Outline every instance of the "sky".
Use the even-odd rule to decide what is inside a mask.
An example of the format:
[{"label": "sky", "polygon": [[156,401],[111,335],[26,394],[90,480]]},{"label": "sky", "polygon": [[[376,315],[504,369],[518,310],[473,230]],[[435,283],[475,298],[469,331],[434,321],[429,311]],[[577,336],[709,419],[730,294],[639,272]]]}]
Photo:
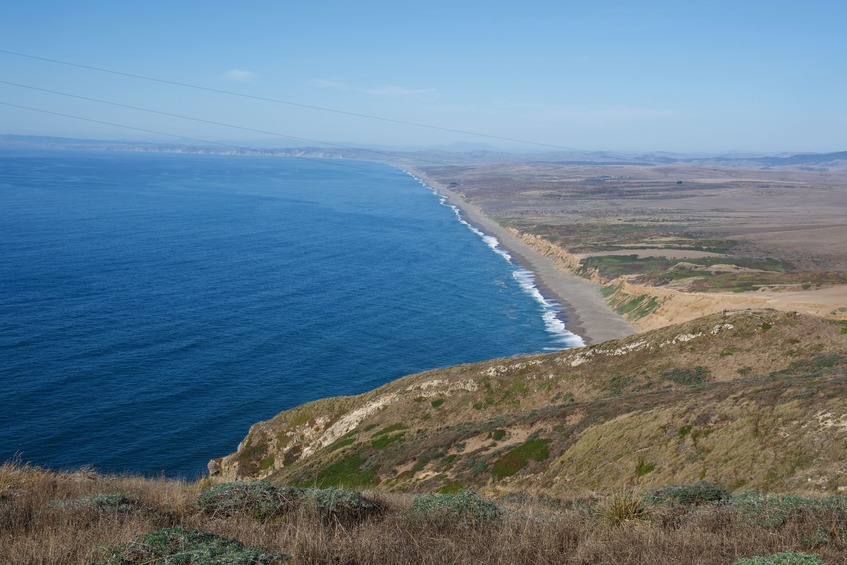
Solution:
[{"label": "sky", "polygon": [[[178,137],[250,145],[317,145],[324,143],[405,148],[477,144],[524,151],[559,149],[695,152],[823,152],[847,150],[847,3],[842,0],[582,1],[429,0],[425,2],[369,1],[234,1],[199,0],[131,2],[10,0],[3,6],[0,27],[0,134],[173,142]],[[142,79],[138,76],[202,87],[206,90]]]}]

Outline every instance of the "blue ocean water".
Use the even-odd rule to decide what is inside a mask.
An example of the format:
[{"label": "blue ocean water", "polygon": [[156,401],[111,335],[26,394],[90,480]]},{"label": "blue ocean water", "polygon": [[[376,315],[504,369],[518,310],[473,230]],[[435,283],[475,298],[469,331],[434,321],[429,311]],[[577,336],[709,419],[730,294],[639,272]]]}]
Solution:
[{"label": "blue ocean water", "polygon": [[0,461],[19,454],[24,461],[60,469],[91,465],[100,470],[191,477],[204,471],[207,460],[232,452],[252,424],[290,407],[321,397],[362,393],[408,373],[460,363],[578,345],[580,340],[562,328],[552,303],[545,304],[532,285],[531,275],[505,260],[495,241],[471,230],[429,189],[404,172],[382,164],[278,158],[106,152],[3,150],[0,160]]}]

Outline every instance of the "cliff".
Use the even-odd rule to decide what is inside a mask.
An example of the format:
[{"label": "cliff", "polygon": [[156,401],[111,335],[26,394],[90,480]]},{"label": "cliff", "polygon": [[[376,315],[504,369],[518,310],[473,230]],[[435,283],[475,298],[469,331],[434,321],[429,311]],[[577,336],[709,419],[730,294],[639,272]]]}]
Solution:
[{"label": "cliff", "polygon": [[843,464],[847,454],[847,328],[843,323],[795,313],[742,310],[716,314],[618,340],[557,353],[511,358],[446,368],[406,377],[359,396],[325,399],[300,406],[254,425],[235,453],[209,463],[213,477],[224,480],[262,478],[278,483],[308,486],[343,486],[386,490],[451,492],[467,487],[496,496],[512,492],[559,495],[583,491],[610,491],[625,486],[643,487],[704,479],[735,489],[752,487],[820,493],[847,490]]}]

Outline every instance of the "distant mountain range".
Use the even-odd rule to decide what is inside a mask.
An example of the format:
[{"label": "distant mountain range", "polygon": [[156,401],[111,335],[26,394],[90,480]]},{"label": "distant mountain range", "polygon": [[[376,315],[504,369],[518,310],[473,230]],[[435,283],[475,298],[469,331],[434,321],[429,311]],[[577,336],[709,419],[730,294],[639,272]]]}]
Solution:
[{"label": "distant mountain range", "polygon": [[693,164],[759,168],[785,167],[816,170],[826,170],[830,168],[847,168],[847,152],[782,154],[774,155],[734,154],[697,155],[660,152],[633,153],[594,151],[566,151],[530,154],[499,151],[492,147],[461,144],[421,150],[398,150],[343,146],[319,147],[269,147],[240,145],[229,143],[203,145],[191,144],[98,140],[40,136],[0,135],[0,147],[42,147],[62,149],[75,149],[235,155],[265,155],[386,161],[396,163],[422,161],[460,163],[525,162],[529,161],[564,165],[619,166],[649,166],[683,164]]}]

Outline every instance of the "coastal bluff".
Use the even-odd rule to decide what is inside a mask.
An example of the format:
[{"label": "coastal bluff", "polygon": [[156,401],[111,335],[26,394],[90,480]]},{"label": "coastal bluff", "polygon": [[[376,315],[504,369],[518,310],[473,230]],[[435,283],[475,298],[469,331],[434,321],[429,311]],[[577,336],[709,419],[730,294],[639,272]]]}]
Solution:
[{"label": "coastal bluff", "polygon": [[209,463],[212,481],[262,479],[281,484],[324,487],[337,486],[393,491],[450,492],[469,488],[495,497],[511,493],[559,495],[581,492],[609,492],[626,487],[644,487],[705,479],[733,489],[758,488],[822,494],[847,491],[843,462],[847,457],[847,324],[804,314],[768,310],[738,310],[716,314],[608,342],[546,354],[516,357],[456,366],[405,377],[361,395],[323,399],[287,410],[269,420],[253,425],[235,452]]}]

